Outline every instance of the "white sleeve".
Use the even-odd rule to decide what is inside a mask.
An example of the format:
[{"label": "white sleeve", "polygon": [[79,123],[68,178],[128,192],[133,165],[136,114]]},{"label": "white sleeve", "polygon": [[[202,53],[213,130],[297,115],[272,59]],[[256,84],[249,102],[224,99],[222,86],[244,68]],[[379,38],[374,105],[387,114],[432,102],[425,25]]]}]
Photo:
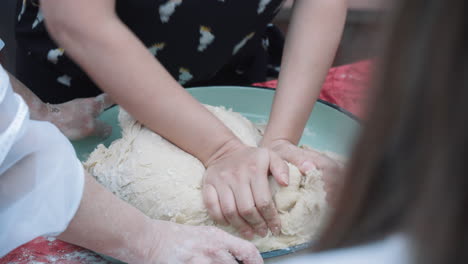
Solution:
[{"label": "white sleeve", "polygon": [[17,247],[41,235],[57,235],[65,230],[78,208],[82,197],[84,185],[84,172],[71,144],[65,136],[51,123],[30,120],[27,106],[21,97],[13,92],[7,74],[0,65],[0,257]]}]

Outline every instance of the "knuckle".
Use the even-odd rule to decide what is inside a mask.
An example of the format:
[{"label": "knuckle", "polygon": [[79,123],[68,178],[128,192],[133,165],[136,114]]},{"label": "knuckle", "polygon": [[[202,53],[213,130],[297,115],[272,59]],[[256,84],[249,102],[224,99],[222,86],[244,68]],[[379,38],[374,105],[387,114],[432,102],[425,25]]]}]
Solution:
[{"label": "knuckle", "polygon": [[260,211],[264,212],[268,211],[271,207],[271,201],[266,199],[262,199],[262,200],[258,202],[257,207],[258,207]]},{"label": "knuckle", "polygon": [[281,223],[280,218],[275,216],[276,217],[271,218],[269,221],[269,225],[272,227],[280,227],[281,225]]},{"label": "knuckle", "polygon": [[249,208],[245,208],[240,211],[240,214],[244,217],[248,218],[252,218],[255,214],[255,210],[257,210],[253,207],[247,207]]},{"label": "knuckle", "polygon": [[231,219],[235,218],[237,216],[237,212],[236,210],[232,208],[227,208],[229,209],[224,210],[224,214],[226,218]]},{"label": "knuckle", "polygon": [[257,165],[253,163],[252,163],[247,166],[247,167],[249,171],[249,172],[254,174],[257,173],[258,169]]},{"label": "knuckle", "polygon": [[219,176],[222,178],[230,178],[232,174],[228,171],[224,170],[220,172],[219,171]]},{"label": "knuckle", "polygon": [[215,247],[209,247],[205,249],[205,254],[210,257],[213,257],[217,255],[218,253],[218,251],[219,249]]},{"label": "knuckle", "polygon": [[303,155],[295,155],[293,159],[294,163],[298,164],[299,165],[300,165],[307,161],[308,160],[307,156]]},{"label": "knuckle", "polygon": [[252,225],[255,230],[266,229],[267,229],[267,225],[266,222],[263,221],[263,218],[262,220],[252,224]]},{"label": "knuckle", "polygon": [[213,211],[216,207],[216,202],[214,200],[210,199],[205,199],[205,205],[208,210],[209,211]]},{"label": "knuckle", "polygon": [[242,225],[237,227],[238,229],[238,231],[240,234],[248,232],[252,232],[252,230],[249,226],[245,225]]}]

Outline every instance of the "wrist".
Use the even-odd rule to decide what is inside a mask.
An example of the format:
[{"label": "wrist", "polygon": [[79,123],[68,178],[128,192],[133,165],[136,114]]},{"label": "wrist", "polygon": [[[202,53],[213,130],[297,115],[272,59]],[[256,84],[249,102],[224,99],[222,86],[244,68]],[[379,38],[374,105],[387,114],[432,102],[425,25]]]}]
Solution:
[{"label": "wrist", "polygon": [[209,158],[205,161],[202,163],[206,166],[204,167],[209,167],[211,163],[225,156],[234,151],[243,147],[246,147],[238,138],[234,136],[222,144],[216,151],[211,154]]},{"label": "wrist", "polygon": [[289,139],[283,138],[270,138],[264,137],[260,143],[260,147],[262,147],[267,148],[272,150],[274,149],[280,145],[287,143],[287,144],[291,144],[295,145]]},{"label": "wrist", "polygon": [[31,106],[30,109],[30,113],[31,119],[41,121],[50,121],[49,118],[49,111],[48,104],[45,103],[41,101],[37,104],[33,104],[32,108]]},{"label": "wrist", "polygon": [[144,215],[146,219],[138,224],[138,227],[131,232],[128,232],[126,235],[120,236],[120,243],[121,245],[116,248],[125,249],[127,250],[112,250],[110,256],[130,264],[135,263],[147,263],[157,255],[162,242],[161,240],[163,227],[162,229],[157,223],[161,221],[152,220]]}]

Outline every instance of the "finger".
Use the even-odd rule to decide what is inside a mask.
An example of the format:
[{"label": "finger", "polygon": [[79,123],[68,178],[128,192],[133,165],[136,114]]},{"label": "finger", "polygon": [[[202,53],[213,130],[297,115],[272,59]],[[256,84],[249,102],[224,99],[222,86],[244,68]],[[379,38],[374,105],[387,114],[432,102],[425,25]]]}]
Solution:
[{"label": "finger", "polygon": [[232,254],[228,252],[228,249],[224,250],[218,250],[215,252],[215,256],[212,262],[209,263],[218,264],[226,264],[224,263],[231,264],[238,264],[238,263],[235,258]]},{"label": "finger", "polygon": [[270,170],[272,174],[272,175],[275,179],[280,185],[287,186],[289,183],[289,168],[286,162],[278,155],[275,152],[271,151],[270,154]]},{"label": "finger", "polygon": [[244,237],[249,240],[253,238],[253,231],[246,221],[240,216],[238,212],[237,207],[234,196],[231,189],[227,187],[225,187],[220,190],[219,188],[217,189],[222,211],[225,219]]},{"label": "finger", "polygon": [[332,158],[331,158],[324,154],[320,153],[319,152],[317,158],[315,158],[317,169],[322,170],[338,170],[342,167],[340,163]]},{"label": "finger", "polygon": [[222,212],[221,210],[220,203],[217,192],[213,185],[209,184],[204,184],[203,189],[203,200],[209,214],[212,218],[217,224],[226,225],[228,225],[228,223],[224,217]]},{"label": "finger", "polygon": [[108,94],[104,93],[95,97],[95,101],[100,102],[101,104],[101,112],[110,107],[114,105],[115,104],[114,102]]},{"label": "finger", "polygon": [[259,252],[255,246],[251,243],[243,240],[239,238],[231,236],[226,233],[226,237],[224,241],[230,252],[238,261],[242,261],[245,264],[260,264],[264,262]]},{"label": "finger", "polygon": [[256,177],[251,183],[251,187],[255,202],[256,206],[266,223],[268,227],[274,235],[279,235],[281,228],[281,222],[277,211],[275,207],[273,202],[269,184],[267,178],[261,177]]},{"label": "finger", "polygon": [[111,106],[112,106],[113,102],[107,94],[102,94],[94,98],[89,98],[84,100],[90,100],[88,101],[92,104],[91,113],[94,116],[92,117],[97,117],[106,109]]},{"label": "finger", "polygon": [[315,160],[321,156],[317,152],[310,150],[305,150],[293,145],[281,150],[281,155],[283,159],[289,162],[294,165],[304,174],[312,170],[317,169]]},{"label": "finger", "polygon": [[90,135],[99,137],[104,138],[105,138],[109,137],[112,133],[112,126],[104,122],[99,120],[95,120],[94,123],[94,128],[92,131]]},{"label": "finger", "polygon": [[266,223],[261,215],[256,208],[252,192],[250,185],[245,185],[237,187],[233,192],[235,196],[236,202],[240,216],[252,227],[259,236],[265,237],[268,233],[268,229]]},{"label": "finger", "polygon": [[325,171],[325,170],[336,169],[340,168],[339,163],[325,155],[310,148],[305,148],[302,150],[301,148],[300,150],[306,158],[301,167],[298,168],[304,173],[308,173],[307,172],[315,169]]}]

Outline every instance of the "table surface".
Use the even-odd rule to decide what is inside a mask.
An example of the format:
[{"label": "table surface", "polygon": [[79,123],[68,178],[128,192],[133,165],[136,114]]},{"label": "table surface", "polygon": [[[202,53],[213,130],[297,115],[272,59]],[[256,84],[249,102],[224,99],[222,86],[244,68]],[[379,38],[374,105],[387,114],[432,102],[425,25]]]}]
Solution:
[{"label": "table surface", "polygon": [[[362,117],[364,112],[363,108],[366,97],[366,91],[369,85],[372,62],[368,61],[364,61],[331,69],[322,88],[320,98],[347,110],[358,117]],[[28,264],[47,263],[70,264],[79,264],[86,263],[105,264],[110,263],[95,253],[77,246],[72,245],[54,238],[40,237],[18,248],[11,252],[6,256],[0,259],[0,264]],[[276,262],[287,259],[290,256],[285,256],[267,260],[265,263],[273,264]],[[277,80],[255,85],[276,88]],[[304,254],[299,252],[293,255]]]}]

